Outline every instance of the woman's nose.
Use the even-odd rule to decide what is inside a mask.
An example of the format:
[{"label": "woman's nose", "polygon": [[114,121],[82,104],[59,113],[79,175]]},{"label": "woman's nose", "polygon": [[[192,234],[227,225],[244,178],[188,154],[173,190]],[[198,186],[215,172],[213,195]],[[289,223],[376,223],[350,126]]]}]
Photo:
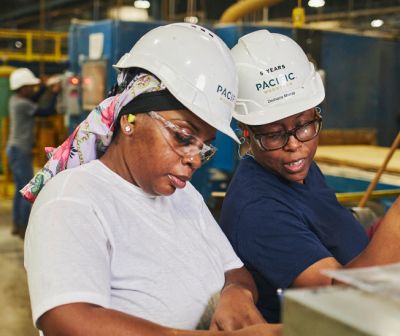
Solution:
[{"label": "woman's nose", "polygon": [[290,135],[286,144],[284,147],[284,149],[292,151],[298,150],[297,149],[302,146],[302,142],[296,139],[294,135]]},{"label": "woman's nose", "polygon": [[183,156],[182,161],[183,164],[187,164],[191,165],[192,168],[196,169],[200,168],[202,164],[200,154],[195,154],[197,155],[189,155]]}]

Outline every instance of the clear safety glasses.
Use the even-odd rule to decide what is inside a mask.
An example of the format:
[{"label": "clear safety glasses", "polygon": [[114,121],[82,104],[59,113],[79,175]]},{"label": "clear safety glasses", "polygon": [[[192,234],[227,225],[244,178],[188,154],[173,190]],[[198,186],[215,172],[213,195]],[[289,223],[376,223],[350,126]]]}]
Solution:
[{"label": "clear safety glasses", "polygon": [[306,142],[311,140],[317,136],[321,130],[322,120],[321,112],[320,108],[315,107],[316,115],[314,119],[309,121],[290,130],[283,129],[275,132],[261,133],[255,134],[257,133],[252,132],[255,139],[257,143],[260,148],[266,151],[272,151],[280,149],[284,147],[288,143],[290,136],[294,136],[298,141],[302,142]]},{"label": "clear safety glasses", "polygon": [[152,111],[147,113],[154,121],[158,121],[159,127],[166,141],[177,154],[183,157],[188,157],[192,161],[195,156],[199,155],[201,160],[201,164],[203,164],[210,160],[217,150],[217,148],[212,145],[207,145],[203,143],[200,139],[195,136],[190,134],[184,129],[177,125],[171,121],[164,118],[158,113]]}]

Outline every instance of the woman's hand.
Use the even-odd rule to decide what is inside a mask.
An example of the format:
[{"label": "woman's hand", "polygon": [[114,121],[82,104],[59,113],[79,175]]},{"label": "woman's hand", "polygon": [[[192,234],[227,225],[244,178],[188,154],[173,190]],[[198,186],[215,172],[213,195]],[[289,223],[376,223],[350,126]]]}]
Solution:
[{"label": "woman's hand", "polygon": [[222,289],[220,300],[213,315],[210,326],[210,330],[224,330],[229,331],[238,329],[255,324],[264,323],[266,322],[256,307],[253,300],[253,296],[250,290],[239,285],[231,284]]},{"label": "woman's hand", "polygon": [[261,323],[263,324],[258,324],[238,330],[235,331],[230,333],[231,336],[278,336],[282,335],[282,324],[275,324]]}]

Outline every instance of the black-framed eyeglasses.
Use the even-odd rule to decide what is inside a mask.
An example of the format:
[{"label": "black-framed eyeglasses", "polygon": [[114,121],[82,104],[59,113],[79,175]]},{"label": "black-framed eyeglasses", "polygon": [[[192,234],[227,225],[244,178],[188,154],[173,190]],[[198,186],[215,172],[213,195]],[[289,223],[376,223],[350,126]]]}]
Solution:
[{"label": "black-framed eyeglasses", "polygon": [[267,151],[272,151],[280,149],[286,146],[289,140],[290,136],[294,136],[298,141],[302,142],[306,142],[311,140],[316,137],[319,133],[321,129],[322,123],[322,119],[321,112],[320,108],[316,107],[316,115],[314,119],[296,127],[290,130],[282,130],[275,132],[261,133],[257,134],[251,130],[256,141],[260,149]]},{"label": "black-framed eyeglasses", "polygon": [[217,148],[211,144],[207,145],[203,143],[200,139],[195,136],[190,134],[184,129],[177,125],[171,121],[164,118],[158,113],[151,111],[147,113],[153,120],[157,120],[162,123],[164,127],[160,127],[161,130],[164,137],[167,142],[176,153],[181,156],[188,157],[192,162],[194,157],[198,155],[200,156],[201,164],[203,164],[210,160],[213,157],[217,150]]}]

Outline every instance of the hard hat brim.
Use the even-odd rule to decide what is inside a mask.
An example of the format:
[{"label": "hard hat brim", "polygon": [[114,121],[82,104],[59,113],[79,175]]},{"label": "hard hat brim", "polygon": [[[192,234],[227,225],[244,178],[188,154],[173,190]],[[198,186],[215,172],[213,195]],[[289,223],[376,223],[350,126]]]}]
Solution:
[{"label": "hard hat brim", "polygon": [[24,86],[36,85],[40,84],[41,80],[38,78],[37,78],[26,82],[27,83],[20,84],[22,85],[10,86],[11,91],[12,90],[17,90]]}]

